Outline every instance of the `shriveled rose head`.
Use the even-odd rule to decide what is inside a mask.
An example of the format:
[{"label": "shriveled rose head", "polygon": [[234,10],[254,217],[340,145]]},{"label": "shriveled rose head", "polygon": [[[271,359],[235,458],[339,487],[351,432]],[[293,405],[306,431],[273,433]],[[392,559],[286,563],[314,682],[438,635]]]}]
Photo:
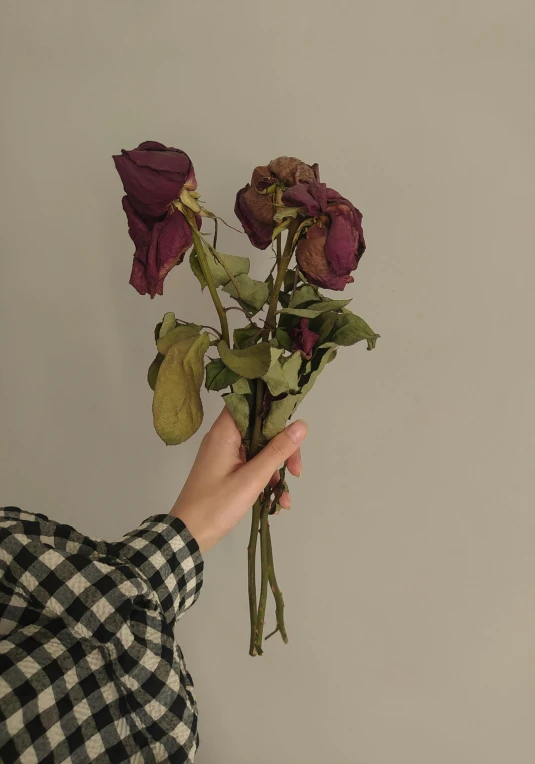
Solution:
[{"label": "shriveled rose head", "polygon": [[313,350],[319,339],[319,335],[309,329],[310,319],[302,318],[297,327],[289,330],[289,334],[293,342],[292,347],[292,351],[301,351],[302,357],[308,360],[312,357]]},{"label": "shriveled rose head", "polygon": [[172,202],[179,198],[183,189],[194,190],[197,185],[192,162],[186,153],[157,142],[147,141],[130,151],[122,150],[121,154],[112,157],[126,193],[123,199],[123,208],[127,216],[130,236],[136,247],[130,282],[141,295],[149,293],[151,297],[163,293],[163,282],[170,269],[182,261],[186,252],[192,245],[191,230],[183,214],[172,206]]},{"label": "shriveled rose head", "polygon": [[365,250],[365,242],[362,227],[362,214],[346,199],[337,192],[316,181],[315,183],[300,183],[286,192],[283,197],[284,203],[304,207],[308,215],[315,218],[315,222],[307,229],[305,237],[300,240],[296,249],[296,255],[299,266],[310,283],[325,288],[341,291],[354,280],[351,274],[357,267],[359,261]]},{"label": "shriveled rose head", "polygon": [[267,166],[258,166],[254,169],[251,182],[239,191],[236,197],[235,212],[252,244],[259,249],[265,249],[271,244],[273,231],[276,225],[273,219],[276,210],[275,203],[276,197],[280,198],[283,192],[301,182],[312,182],[318,180],[319,176],[318,164],[310,166],[295,157],[280,157],[273,160]]}]

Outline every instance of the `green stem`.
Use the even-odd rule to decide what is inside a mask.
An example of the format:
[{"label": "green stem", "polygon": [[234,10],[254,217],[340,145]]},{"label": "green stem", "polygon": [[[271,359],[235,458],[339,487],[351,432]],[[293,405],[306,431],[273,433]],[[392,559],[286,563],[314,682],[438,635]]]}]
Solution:
[{"label": "green stem", "polygon": [[276,628],[271,634],[267,635],[265,639],[267,639],[279,631],[285,644],[289,643],[284,620],[284,602],[282,593],[278,585],[275,573],[270,528],[268,520],[267,529],[267,547],[268,573],[269,583],[275,600],[276,614]]},{"label": "green stem", "polygon": [[212,299],[220,320],[222,338],[230,347],[230,339],[227,315],[225,310],[221,302],[211,275],[203,243],[196,226],[195,216],[192,214],[186,216],[191,228],[194,245],[197,256]]},{"label": "green stem", "polygon": [[[253,507],[250,536],[248,548],[248,585],[250,620],[250,648],[249,653],[252,657],[258,654],[256,649],[257,635],[257,600],[256,577],[256,553],[261,511],[261,497],[259,497]],[[253,458],[259,452],[262,418],[262,410],[264,390],[264,383],[262,379],[256,379],[255,417],[254,426],[249,458]]]},{"label": "green stem", "polygon": [[[268,339],[271,331],[275,329],[275,318],[278,306],[279,296],[283,281],[291,259],[293,250],[292,246],[294,237],[300,224],[299,218],[295,218],[289,227],[285,247],[282,256],[278,256],[278,267],[277,276],[274,284],[272,296],[268,309],[265,321],[264,335],[264,339]],[[280,252],[280,234],[277,240],[278,252]]]},{"label": "green stem", "polygon": [[269,495],[263,499],[261,508],[260,525],[261,565],[261,580],[260,595],[258,607],[256,635],[256,651],[258,655],[263,655],[262,644],[267,598],[268,581],[269,577],[268,572],[268,529]]}]

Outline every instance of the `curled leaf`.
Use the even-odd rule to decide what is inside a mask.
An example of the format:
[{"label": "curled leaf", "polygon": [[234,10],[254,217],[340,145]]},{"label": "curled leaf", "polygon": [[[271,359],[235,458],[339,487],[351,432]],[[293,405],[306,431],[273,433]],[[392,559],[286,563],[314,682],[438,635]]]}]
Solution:
[{"label": "curled leaf", "polygon": [[267,372],[271,364],[272,357],[271,352],[272,348],[268,343],[262,342],[242,350],[231,350],[228,346],[226,342],[223,340],[218,343],[218,348],[221,359],[227,367],[240,376],[250,379],[261,377]]},{"label": "curled leaf", "polygon": [[305,308],[298,308],[290,307],[277,311],[282,314],[296,316],[306,318],[314,318],[326,312],[335,311],[345,307],[351,300],[327,300],[310,304]]},{"label": "curled leaf", "polygon": [[158,340],[157,345],[158,350],[162,355],[166,355],[170,348],[177,343],[187,339],[199,336],[202,327],[195,324],[186,324],[184,325],[179,325],[169,331],[162,337]]},{"label": "curled leaf", "polygon": [[262,331],[259,327],[251,323],[244,327],[235,329],[233,335],[235,349],[243,349],[249,345],[253,344],[256,339],[260,338]]},{"label": "curled leaf", "polygon": [[236,423],[242,439],[246,437],[250,422],[251,413],[248,399],[245,395],[234,393],[224,394],[223,397],[225,404],[231,413]]},{"label": "curled leaf", "polygon": [[184,442],[196,432],[202,422],[203,410],[200,395],[200,389],[204,374],[204,355],[210,343],[208,334],[204,333],[200,336],[188,338],[171,346],[161,365],[156,382],[153,403],[153,415],[156,432],[167,445],[175,445]]},{"label": "curled leaf", "polygon": [[362,340],[367,340],[368,344],[368,349],[372,349],[376,346],[376,341],[379,337],[363,319],[351,313],[347,313],[338,317],[335,324],[332,339],[336,344],[346,346],[354,344]]},{"label": "curled leaf", "polygon": [[159,371],[165,356],[158,352],[156,356],[151,364],[148,370],[147,376],[147,380],[150,387],[154,392]]},{"label": "curled leaf", "polygon": [[262,429],[263,434],[268,441],[285,429],[287,421],[293,413],[300,400],[300,396],[296,395],[288,395],[281,399],[272,401],[269,411],[264,421]]},{"label": "curled leaf", "polygon": [[[234,282],[230,282],[222,289],[247,308],[252,308],[256,312],[261,309],[269,298],[269,287],[266,282],[254,280],[244,273],[235,277]],[[236,285],[238,289],[236,292]]]},{"label": "curled leaf", "polygon": [[251,382],[247,379],[243,377],[239,377],[236,381],[232,386],[232,392],[247,395],[251,394],[252,392],[251,386]]},{"label": "curled leaf", "polygon": [[159,327],[158,335],[157,339],[161,339],[169,332],[176,327],[177,323],[175,315],[172,311],[165,313],[162,321]]}]

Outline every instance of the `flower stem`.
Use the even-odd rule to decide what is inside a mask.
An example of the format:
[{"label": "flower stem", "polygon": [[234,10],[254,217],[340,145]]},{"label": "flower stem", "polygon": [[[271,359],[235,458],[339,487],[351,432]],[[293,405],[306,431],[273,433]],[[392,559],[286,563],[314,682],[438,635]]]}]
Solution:
[{"label": "flower stem", "polygon": [[289,643],[284,620],[284,602],[282,593],[278,585],[275,573],[270,528],[268,520],[267,527],[267,558],[269,583],[275,600],[276,614],[276,629],[264,638],[267,639],[279,631],[285,644]]},{"label": "flower stem", "polygon": [[[287,643],[287,638],[283,616],[284,603],[275,576],[268,518],[270,501],[270,490],[268,486],[263,494],[255,503],[253,508],[250,537],[248,548],[248,584],[250,619],[250,656],[263,655],[262,639],[267,596],[267,586],[269,581],[275,598],[276,606],[277,625],[283,639]],[[261,338],[266,341],[275,325],[274,321],[279,299],[279,294],[292,254],[294,237],[300,221],[293,221],[288,231],[288,237],[282,254],[281,236],[277,236],[277,261],[278,271]],[[259,377],[256,382],[255,416],[249,458],[253,458],[259,452],[262,427],[263,401],[265,388],[265,382]],[[260,600],[257,608],[256,565],[256,555],[259,532],[261,545],[261,583]]]},{"label": "flower stem", "polygon": [[[264,339],[269,339],[269,333],[276,327],[275,320],[281,287],[292,256],[292,250],[293,240],[299,226],[300,222],[299,218],[295,218],[292,222],[288,229],[288,233],[283,254],[277,257],[278,263],[278,270],[273,289],[272,297],[269,305],[265,321],[264,335]],[[280,253],[280,234],[277,239],[278,249],[278,253]]]},{"label": "flower stem", "polygon": [[227,315],[220,299],[209,269],[207,258],[203,243],[198,231],[194,214],[186,215],[191,228],[194,245],[197,256],[212,299],[220,320],[222,338],[230,347],[230,339]]},{"label": "flower stem", "polygon": [[261,507],[260,524],[261,566],[261,583],[257,617],[256,638],[255,648],[258,655],[263,655],[262,644],[267,598],[267,594],[269,574],[268,569],[268,515],[270,502],[269,495],[264,497]]}]

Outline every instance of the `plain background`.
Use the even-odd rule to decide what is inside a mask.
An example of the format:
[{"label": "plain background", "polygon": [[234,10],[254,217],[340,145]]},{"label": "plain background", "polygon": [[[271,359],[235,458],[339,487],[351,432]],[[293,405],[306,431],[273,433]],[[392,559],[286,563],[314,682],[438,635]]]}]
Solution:
[{"label": "plain background", "polygon": [[[234,192],[248,181],[253,167],[284,153],[320,163],[322,179],[349,197],[363,212],[368,249],[347,293],[354,309],[383,336],[373,354],[360,345],[341,351],[301,410],[310,425],[302,478],[292,481],[293,509],[272,522],[279,579],[285,595],[290,644],[271,639],[264,658],[249,658],[246,580],[248,520],[206,557],[205,584],[199,603],[179,623],[177,635],[195,680],[201,716],[199,764],[531,764],[534,759],[535,650],[534,375],[534,6],[527,0],[418,0],[222,2],[2,1],[1,244],[1,500],[69,523],[89,535],[114,540],[152,514],[169,510],[191,465],[200,437],[221,407],[218,395],[206,396],[204,428],[185,446],[166,449],[152,430],[151,395],[144,376],[154,353],[152,330],[164,311],[207,323],[216,315],[185,264],[169,276],[162,299],[141,298],[128,284],[132,252],[111,155],[149,138],[183,148],[192,156],[204,200],[232,223]],[[231,253],[252,255],[258,273],[265,272],[264,254],[253,251],[245,237],[223,229],[220,246]]]}]

